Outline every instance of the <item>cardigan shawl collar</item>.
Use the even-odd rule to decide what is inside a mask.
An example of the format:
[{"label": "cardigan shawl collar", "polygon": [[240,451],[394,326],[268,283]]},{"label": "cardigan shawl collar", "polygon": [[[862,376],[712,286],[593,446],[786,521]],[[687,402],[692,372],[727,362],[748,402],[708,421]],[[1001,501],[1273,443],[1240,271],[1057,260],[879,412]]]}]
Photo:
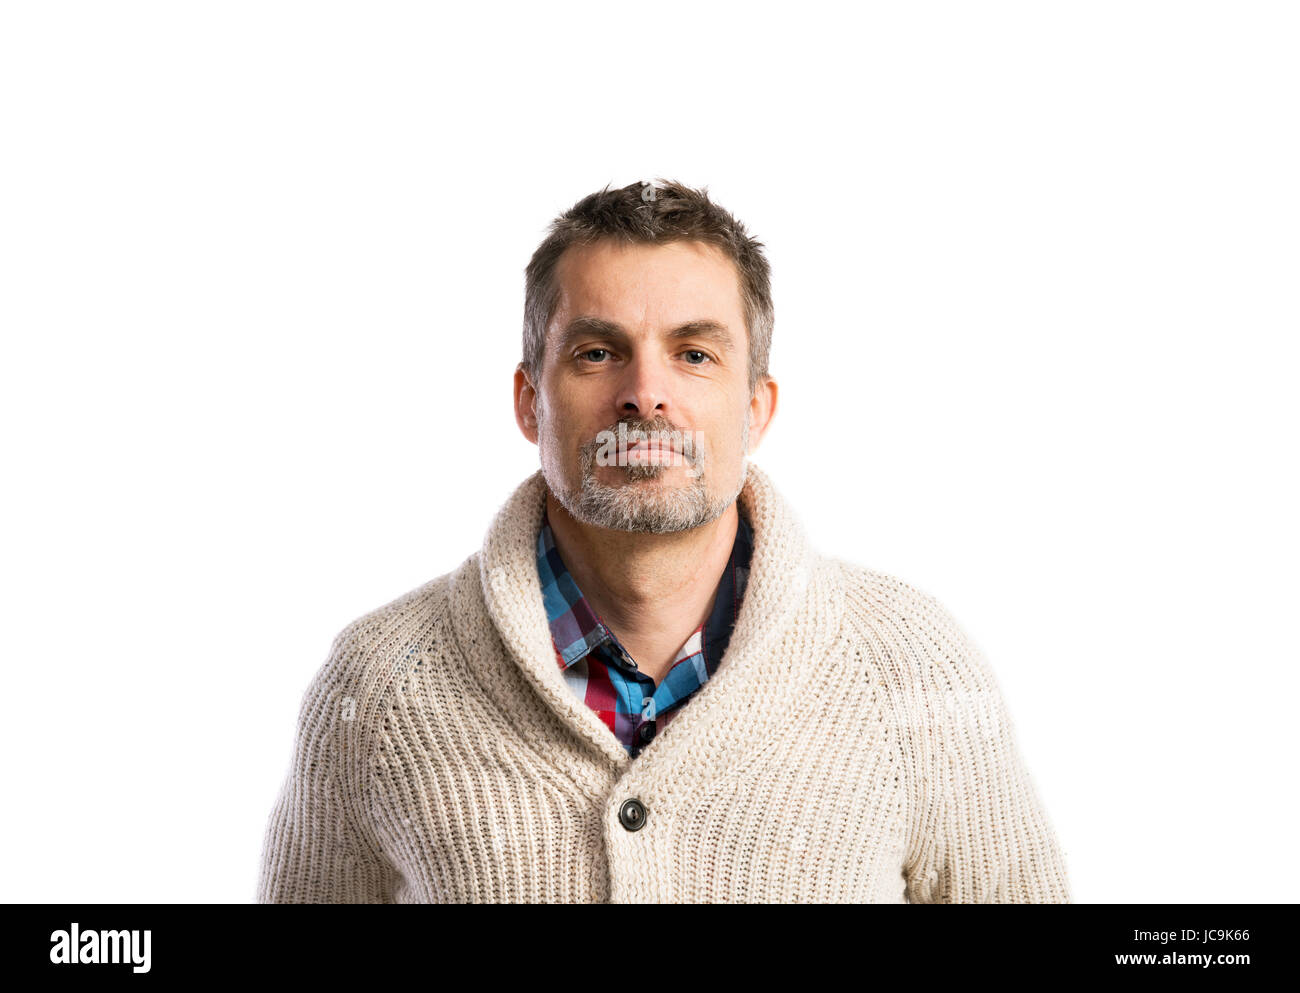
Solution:
[{"label": "cardigan shawl collar", "polygon": [[[505,652],[478,652],[467,661],[485,691],[516,725],[526,740],[581,784],[593,799],[605,799],[610,785],[608,774],[623,775],[635,764],[639,784],[654,782],[661,790],[695,789],[710,778],[746,762],[801,700],[806,684],[839,637],[844,608],[838,569],[811,548],[795,515],[763,471],[749,462],[739,501],[748,515],[754,539],[748,586],[728,648],[716,674],[696,692],[680,714],[633,760],[596,714],[572,693],[556,663],[535,560],[535,544],[545,504],[546,486],[540,470],[523,482],[498,512],[479,551],[452,577],[452,618],[461,646],[483,645],[489,626]],[[554,720],[605,761],[607,775],[593,777],[590,761],[570,749],[557,748]],[[520,699],[520,682],[498,668],[491,656],[505,654],[538,699]],[[719,726],[746,728],[742,736],[717,732]],[[748,692],[758,684],[766,687],[763,693]]]}]

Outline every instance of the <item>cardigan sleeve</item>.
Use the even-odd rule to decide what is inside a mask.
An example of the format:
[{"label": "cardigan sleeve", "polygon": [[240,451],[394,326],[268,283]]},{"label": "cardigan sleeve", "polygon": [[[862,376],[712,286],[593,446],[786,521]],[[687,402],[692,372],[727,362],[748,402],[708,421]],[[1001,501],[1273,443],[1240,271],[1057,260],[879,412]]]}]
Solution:
[{"label": "cardigan sleeve", "polygon": [[370,708],[365,706],[353,672],[351,626],[336,637],[329,656],[304,695],[299,712],[291,764],[266,828],[257,894],[258,903],[391,903],[397,875],[362,818],[368,761],[363,725]]},{"label": "cardigan sleeve", "polygon": [[908,900],[915,903],[1070,903],[1064,855],[1019,751],[1012,723],[992,670],[981,653],[938,602],[922,592],[921,607],[904,621],[916,675],[908,719],[918,724],[911,739],[919,745],[916,763],[918,830],[905,871]]}]

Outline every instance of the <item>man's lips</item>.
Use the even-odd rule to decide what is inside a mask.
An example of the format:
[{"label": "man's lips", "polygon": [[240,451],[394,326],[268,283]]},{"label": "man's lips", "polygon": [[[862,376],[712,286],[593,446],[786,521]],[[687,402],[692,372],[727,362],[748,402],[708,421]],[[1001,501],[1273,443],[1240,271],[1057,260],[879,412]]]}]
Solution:
[{"label": "man's lips", "polygon": [[628,464],[676,464],[688,461],[683,457],[680,443],[671,438],[664,437],[652,441],[648,439],[630,440],[627,444],[625,450]]},{"label": "man's lips", "polygon": [[666,444],[659,442],[652,444],[648,440],[629,444],[627,450],[629,461],[635,459],[642,462],[657,463],[666,463],[680,460],[679,450],[670,443]]}]

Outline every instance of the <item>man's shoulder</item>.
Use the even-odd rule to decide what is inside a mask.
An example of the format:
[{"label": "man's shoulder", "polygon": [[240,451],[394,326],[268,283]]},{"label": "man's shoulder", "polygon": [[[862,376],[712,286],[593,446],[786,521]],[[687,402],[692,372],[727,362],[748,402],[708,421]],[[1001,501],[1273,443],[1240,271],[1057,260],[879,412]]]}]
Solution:
[{"label": "man's shoulder", "polygon": [[948,607],[929,591],[895,575],[841,559],[829,559],[840,570],[846,615],[856,638],[882,654],[887,667],[895,667],[898,675],[921,675],[942,684],[961,683],[982,683],[993,678],[987,659]]},{"label": "man's shoulder", "polygon": [[826,560],[831,566],[839,571],[849,613],[859,620],[877,619],[951,621],[951,615],[941,602],[928,591],[896,575],[844,559],[831,557]]},{"label": "man's shoulder", "polygon": [[411,667],[428,659],[439,657],[448,638],[447,625],[453,584],[477,569],[477,553],[470,556],[455,569],[427,581],[361,614],[350,621],[334,636],[328,656],[317,672],[313,687],[316,691],[351,697],[372,699],[382,694]]},{"label": "man's shoulder", "polygon": [[429,580],[354,618],[337,634],[336,639],[353,646],[377,643],[395,644],[394,637],[403,641],[401,631],[419,632],[435,624],[448,610],[450,586],[459,568]]}]

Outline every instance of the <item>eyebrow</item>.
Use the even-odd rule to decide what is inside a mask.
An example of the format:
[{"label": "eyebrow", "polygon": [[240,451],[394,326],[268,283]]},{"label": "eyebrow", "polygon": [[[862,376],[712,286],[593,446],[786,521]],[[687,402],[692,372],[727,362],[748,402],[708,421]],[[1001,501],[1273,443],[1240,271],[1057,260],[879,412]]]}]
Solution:
[{"label": "eyebrow", "polygon": [[[569,322],[561,331],[557,339],[559,351],[564,352],[575,341],[585,336],[591,335],[614,339],[625,340],[630,336],[621,325],[604,319],[588,316],[580,316]],[[712,340],[724,351],[734,348],[734,338],[724,324],[711,319],[701,319],[685,323],[667,332],[670,339],[704,338]]]}]

